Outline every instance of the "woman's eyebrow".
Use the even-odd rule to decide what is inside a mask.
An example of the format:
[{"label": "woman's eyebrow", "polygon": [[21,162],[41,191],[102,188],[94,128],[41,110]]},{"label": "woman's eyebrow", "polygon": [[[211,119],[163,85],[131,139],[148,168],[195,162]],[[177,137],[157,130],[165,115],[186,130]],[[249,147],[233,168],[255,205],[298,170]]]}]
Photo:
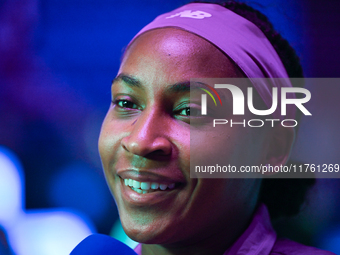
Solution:
[{"label": "woman's eyebrow", "polygon": [[185,82],[180,82],[170,85],[166,86],[165,92],[167,93],[171,93],[184,92],[190,91],[190,81],[183,81]]},{"label": "woman's eyebrow", "polygon": [[141,88],[139,89],[144,89],[141,82],[136,77],[122,73],[121,73],[112,81],[112,85],[113,84],[117,82],[122,81],[129,86],[134,87]]},{"label": "woman's eyebrow", "polygon": [[[189,91],[193,89],[207,88],[210,86],[201,82],[197,82],[183,81],[184,82],[179,82],[171,85],[167,85],[165,91],[167,93],[190,92]],[[131,75],[121,73],[112,81],[112,85],[117,82],[122,81],[129,86],[134,87],[136,87],[144,90],[144,87],[139,79]]]},{"label": "woman's eyebrow", "polygon": [[168,85],[166,89],[166,93],[172,93],[185,92],[189,92],[190,90],[204,88],[208,88],[209,86],[205,84],[200,82],[196,82],[184,81],[185,82],[180,82],[170,85]]}]

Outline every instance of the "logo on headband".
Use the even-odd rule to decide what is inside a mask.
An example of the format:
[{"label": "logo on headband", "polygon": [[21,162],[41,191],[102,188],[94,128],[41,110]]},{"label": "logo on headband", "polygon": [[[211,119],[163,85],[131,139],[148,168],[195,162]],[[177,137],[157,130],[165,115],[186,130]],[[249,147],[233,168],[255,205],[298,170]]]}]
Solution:
[{"label": "logo on headband", "polygon": [[167,19],[177,17],[179,16],[180,17],[186,18],[201,19],[207,18],[212,16],[211,14],[203,11],[196,11],[186,10],[181,12],[180,12],[176,14],[172,15],[168,17],[165,18]]}]

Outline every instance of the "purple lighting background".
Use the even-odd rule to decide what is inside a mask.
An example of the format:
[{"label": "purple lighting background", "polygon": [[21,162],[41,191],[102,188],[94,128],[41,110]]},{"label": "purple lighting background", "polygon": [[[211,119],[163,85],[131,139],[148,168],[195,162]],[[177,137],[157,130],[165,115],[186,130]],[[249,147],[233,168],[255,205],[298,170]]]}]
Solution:
[{"label": "purple lighting background", "polygon": [[[106,185],[97,149],[97,143],[100,127],[110,103],[110,85],[119,67],[121,54],[131,38],[145,25],[158,15],[188,2],[180,0],[162,2],[154,0],[139,1],[133,0],[126,2],[119,1],[69,0],[2,0],[0,7],[0,143],[15,152],[21,161],[25,172],[26,209],[47,208],[73,208],[88,216],[94,223],[98,232],[108,234],[118,216],[115,204]],[[252,1],[251,5],[259,9],[269,16],[280,33],[287,38],[300,56],[306,77],[340,77],[340,15],[340,2],[333,0],[318,1],[312,0],[292,1],[274,0],[276,1]],[[340,185],[339,180],[319,180],[302,215],[278,225],[280,232],[291,238],[309,245],[324,247],[323,238],[330,235],[340,235]],[[340,87],[331,92],[318,88],[312,98],[317,98],[320,107],[328,107],[332,110],[324,114],[328,120],[313,126],[303,126],[293,156],[300,160],[317,159],[318,163],[340,163],[340,138],[338,134],[339,118],[339,103]]]}]

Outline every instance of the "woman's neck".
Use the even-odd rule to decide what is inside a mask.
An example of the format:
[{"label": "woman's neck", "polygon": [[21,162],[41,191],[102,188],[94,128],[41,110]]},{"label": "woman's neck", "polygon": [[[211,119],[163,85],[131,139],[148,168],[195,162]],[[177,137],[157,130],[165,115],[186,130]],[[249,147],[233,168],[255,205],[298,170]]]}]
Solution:
[{"label": "woman's neck", "polygon": [[[147,244],[142,244],[142,255],[185,255],[189,254],[198,255],[209,255],[214,254],[221,255],[225,253],[242,234],[250,224],[252,218],[253,212],[252,214],[241,217],[237,219],[238,224],[234,224],[234,225],[227,228],[219,229],[214,230],[211,235],[195,242],[196,243],[174,244],[169,245]],[[222,222],[221,226],[224,224]]]}]

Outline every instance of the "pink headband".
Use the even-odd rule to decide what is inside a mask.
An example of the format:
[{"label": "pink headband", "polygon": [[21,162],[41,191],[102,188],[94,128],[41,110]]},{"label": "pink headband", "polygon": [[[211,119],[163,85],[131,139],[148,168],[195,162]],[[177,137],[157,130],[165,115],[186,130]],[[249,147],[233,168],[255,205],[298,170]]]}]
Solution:
[{"label": "pink headband", "polygon": [[[200,36],[213,44],[221,50],[235,62],[252,82],[253,85],[267,106],[270,108],[272,103],[272,87],[277,87],[279,92],[281,87],[293,87],[288,79],[276,79],[271,82],[266,82],[265,79],[251,79],[254,78],[289,78],[280,58],[271,44],[259,28],[249,21],[224,7],[217,4],[199,3],[190,3],[179,8],[171,12],[160,15],[156,19],[146,26],[132,39],[130,43],[143,33],[156,28],[173,27],[177,27]],[[295,118],[295,110],[291,108],[287,108],[287,118]],[[281,119],[280,111],[278,110],[273,113],[273,117]],[[277,108],[280,109],[280,104]]]}]

